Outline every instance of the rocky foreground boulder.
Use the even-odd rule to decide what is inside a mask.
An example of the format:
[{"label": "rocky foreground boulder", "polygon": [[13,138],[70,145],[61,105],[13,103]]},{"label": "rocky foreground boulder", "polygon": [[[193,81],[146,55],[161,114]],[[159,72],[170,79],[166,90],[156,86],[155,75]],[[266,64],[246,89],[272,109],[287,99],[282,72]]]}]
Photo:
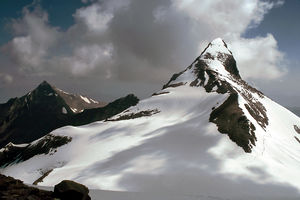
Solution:
[{"label": "rocky foreground boulder", "polygon": [[40,199],[47,200],[51,200],[55,198],[51,195],[54,192],[41,190],[37,188],[26,186],[22,181],[14,179],[15,178],[5,176],[0,174],[0,199],[3,200],[36,200]]},{"label": "rocky foreground boulder", "polygon": [[85,185],[80,184],[73,181],[68,180],[64,180],[58,184],[54,187],[54,196],[60,199],[65,200],[71,199],[74,200],[89,200],[91,199],[89,195],[88,196],[89,190]]},{"label": "rocky foreground boulder", "polygon": [[71,181],[65,180],[61,182],[54,187],[54,192],[50,191],[47,191],[25,185],[22,181],[14,179],[15,178],[5,176],[0,173],[0,199],[3,200],[52,200],[56,199],[65,200],[91,200],[90,196],[88,195],[89,189],[85,186],[81,184]]}]

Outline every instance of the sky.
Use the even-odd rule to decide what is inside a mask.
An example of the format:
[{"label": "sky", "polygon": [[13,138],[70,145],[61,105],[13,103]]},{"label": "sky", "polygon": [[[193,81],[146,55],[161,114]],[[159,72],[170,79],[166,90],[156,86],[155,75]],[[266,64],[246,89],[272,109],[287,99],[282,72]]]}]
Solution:
[{"label": "sky", "polygon": [[300,0],[145,0],[74,0],[70,1],[50,0],[0,0],[0,102],[4,103],[10,98],[23,95],[33,89],[44,80],[57,87],[69,92],[84,94],[98,100],[109,101],[125,95],[129,93],[133,93],[142,99],[161,89],[174,73],[181,71],[191,64],[211,40],[220,37],[224,39],[233,53],[242,77],[251,84],[282,105],[300,107],[300,87],[298,87],[300,72],[300,60],[299,56],[300,48],[300,12]]}]

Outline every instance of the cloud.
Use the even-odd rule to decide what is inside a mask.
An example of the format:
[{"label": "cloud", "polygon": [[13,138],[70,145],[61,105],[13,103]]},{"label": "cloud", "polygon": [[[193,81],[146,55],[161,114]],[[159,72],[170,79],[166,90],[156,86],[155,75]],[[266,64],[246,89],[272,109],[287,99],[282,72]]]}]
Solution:
[{"label": "cloud", "polygon": [[12,30],[15,37],[8,43],[1,47],[1,51],[8,55],[15,64],[23,71],[32,73],[33,72],[40,72],[45,70],[44,61],[48,55],[48,52],[51,47],[54,47],[59,35],[58,29],[49,25],[48,18],[48,14],[39,7],[37,5],[32,12],[26,6],[23,10],[23,18],[19,19],[14,19],[10,25]]},{"label": "cloud", "polygon": [[[251,0],[247,1],[233,0],[224,1],[220,0],[204,0],[200,1],[192,0],[153,1],[149,2],[133,0],[127,9],[115,12],[108,28],[115,51],[114,53],[118,59],[114,67],[118,69],[118,74],[121,79],[137,79],[143,76],[143,73],[151,70],[156,71],[163,75],[158,78],[168,79],[169,74],[179,70],[190,64],[190,63],[205,47],[210,41],[217,37],[223,37],[225,41],[232,42],[236,44],[247,44],[241,36],[247,29],[255,27],[263,20],[263,16],[272,8],[281,4],[281,1],[267,1]],[[261,59],[258,68],[266,64],[270,73],[275,75],[267,78],[277,78],[281,67],[277,65],[282,57],[270,56],[266,59]],[[266,45],[263,50],[280,53],[276,45]],[[270,37],[266,35],[265,40],[262,38],[251,38],[253,44],[261,44],[261,41],[270,41]],[[262,78],[260,72],[255,74],[253,70],[251,76],[244,76],[258,79]],[[154,77],[149,76],[150,81],[157,81]],[[254,54],[249,54],[254,56],[248,59],[257,59]],[[240,64],[241,68],[244,68],[244,64]],[[273,58],[273,63],[269,60]],[[261,45],[256,48],[262,48]]]},{"label": "cloud", "polygon": [[1,85],[4,85],[9,84],[13,82],[13,77],[11,75],[4,73],[0,73],[0,81]]},{"label": "cloud", "polygon": [[104,70],[105,72],[105,77],[107,78],[111,77],[109,69],[105,67],[110,65],[112,53],[113,49],[111,45],[104,46],[94,45],[88,45],[86,46],[81,46],[80,48],[76,48],[72,56],[60,57],[56,58],[58,59],[54,64],[60,63],[58,65],[63,66],[70,69],[71,73],[76,76],[81,75],[83,75],[94,69],[98,67]]},{"label": "cloud", "polygon": [[107,28],[108,23],[109,23],[113,16],[109,11],[105,11],[99,4],[93,4],[93,5],[86,7],[85,7],[78,9],[74,15],[75,19],[76,19],[77,23],[81,23],[87,26],[88,31],[99,32],[105,31]]},{"label": "cloud", "polygon": [[22,18],[12,20],[11,25],[14,35],[13,39],[0,48],[9,57],[13,63],[11,67],[19,69],[20,73],[53,76],[64,78],[65,76],[78,77],[96,77],[97,82],[104,82],[108,79],[131,82],[135,81],[161,84],[169,79],[171,75],[187,67],[200,53],[210,41],[217,37],[221,37],[231,45],[243,77],[254,79],[275,79],[283,75],[283,69],[281,64],[284,58],[282,53],[278,49],[275,38],[270,34],[264,37],[259,37],[248,39],[241,37],[247,30],[256,26],[263,20],[264,15],[270,11],[273,7],[282,5],[283,1],[249,0],[245,1],[235,0],[203,0],[199,1],[193,0],[131,0],[89,1],[81,1],[88,4],[76,10],[73,15],[75,23],[65,31],[53,26],[49,23],[47,12],[37,5],[32,10],[25,6]]},{"label": "cloud", "polygon": [[287,69],[283,62],[284,54],[278,50],[277,43],[274,37],[270,33],[265,37],[258,37],[250,39],[240,38],[231,42],[229,47],[232,51],[235,58],[238,64],[239,69],[242,76],[247,79],[249,78],[254,79],[276,79],[286,74]]}]

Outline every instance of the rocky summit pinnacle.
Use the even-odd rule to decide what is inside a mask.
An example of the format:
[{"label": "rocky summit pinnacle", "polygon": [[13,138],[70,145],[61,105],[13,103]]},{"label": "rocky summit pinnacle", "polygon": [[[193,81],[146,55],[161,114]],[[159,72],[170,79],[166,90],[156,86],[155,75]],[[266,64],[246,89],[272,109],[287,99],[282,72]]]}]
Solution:
[{"label": "rocky summit pinnacle", "polygon": [[181,72],[173,75],[170,80],[167,84],[163,86],[163,89],[169,87],[174,87],[182,85],[199,86],[204,86],[209,93],[216,85],[219,91],[224,89],[220,88],[216,83],[224,82],[224,77],[237,81],[242,81],[241,77],[237,68],[236,62],[232,54],[227,45],[220,37],[210,42],[200,55],[191,65]]},{"label": "rocky summit pinnacle", "polygon": [[[229,72],[231,75],[237,77],[235,78],[240,78],[240,75],[236,65],[236,62],[233,56],[231,51],[228,48],[227,44],[220,38],[216,38],[211,42],[208,45],[201,54],[199,58],[197,59],[201,59],[203,60],[209,65],[211,69],[220,73]],[[223,70],[225,69],[226,71]]]}]

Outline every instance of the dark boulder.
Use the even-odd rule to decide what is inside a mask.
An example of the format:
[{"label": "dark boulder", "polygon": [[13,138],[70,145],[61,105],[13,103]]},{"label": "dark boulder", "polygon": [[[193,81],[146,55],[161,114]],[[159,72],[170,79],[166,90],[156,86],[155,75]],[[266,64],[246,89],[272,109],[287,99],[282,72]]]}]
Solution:
[{"label": "dark boulder", "polygon": [[62,200],[71,200],[69,199],[76,200],[89,200],[91,199],[89,195],[88,196],[89,190],[85,185],[80,184],[73,181],[67,180],[63,180],[63,181],[56,185],[55,184],[54,191],[54,197],[58,198]]},{"label": "dark boulder", "polygon": [[48,200],[53,200],[52,193],[54,192],[49,191],[41,190],[37,188],[26,186],[22,181],[14,179],[15,178],[5,176],[1,174],[0,175],[0,199],[3,200],[41,200],[39,199]]}]

